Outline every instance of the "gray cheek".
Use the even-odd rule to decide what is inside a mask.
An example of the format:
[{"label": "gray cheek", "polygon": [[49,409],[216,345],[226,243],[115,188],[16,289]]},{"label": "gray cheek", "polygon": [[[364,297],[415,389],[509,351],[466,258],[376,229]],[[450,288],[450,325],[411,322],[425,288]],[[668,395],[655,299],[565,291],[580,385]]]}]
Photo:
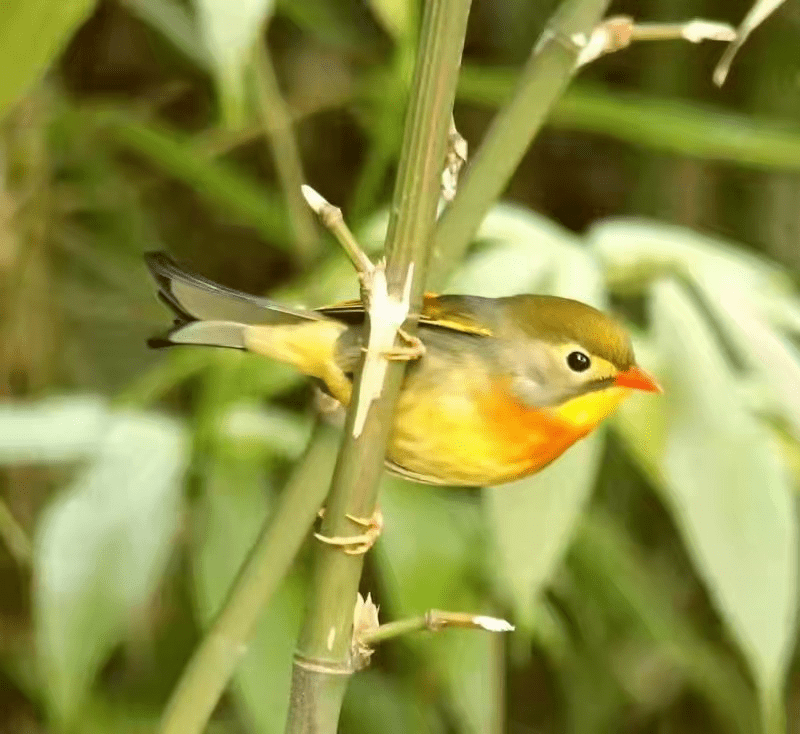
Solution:
[{"label": "gray cheek", "polygon": [[558,404],[564,400],[564,391],[558,386],[546,385],[528,376],[516,376],[512,382],[512,389],[519,400],[528,407],[533,408],[539,408],[550,407]]}]

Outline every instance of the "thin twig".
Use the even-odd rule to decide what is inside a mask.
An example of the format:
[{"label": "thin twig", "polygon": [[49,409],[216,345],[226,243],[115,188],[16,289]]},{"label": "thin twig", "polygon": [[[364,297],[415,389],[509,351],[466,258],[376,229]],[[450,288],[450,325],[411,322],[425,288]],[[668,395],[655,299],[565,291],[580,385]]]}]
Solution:
[{"label": "thin twig", "polygon": [[488,631],[496,633],[513,631],[515,627],[505,620],[489,616],[458,612],[443,611],[434,609],[416,617],[383,624],[372,630],[362,633],[357,639],[363,645],[372,646],[408,633],[427,630],[436,631],[453,627]]},{"label": "thin twig", "polygon": [[308,205],[319,217],[324,226],[332,233],[350,258],[360,276],[365,276],[373,271],[374,265],[365,254],[344,220],[341,209],[331,204],[310,186],[303,184],[300,188],[303,197]]},{"label": "thin twig", "polygon": [[693,43],[699,43],[703,41],[732,41],[736,36],[736,30],[728,24],[702,19],[695,19],[682,23],[636,23],[631,16],[613,16],[598,24],[593,30],[588,40],[584,45],[577,61],[577,66],[582,66],[591,62],[603,55],[625,49],[634,42],[651,41],[683,40]]}]

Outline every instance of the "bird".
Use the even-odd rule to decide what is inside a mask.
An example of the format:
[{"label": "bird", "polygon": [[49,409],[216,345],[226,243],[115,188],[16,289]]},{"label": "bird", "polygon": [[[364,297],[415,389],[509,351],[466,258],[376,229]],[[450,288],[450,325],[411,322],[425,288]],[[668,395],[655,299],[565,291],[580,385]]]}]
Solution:
[{"label": "bird", "polygon": [[[418,483],[459,487],[482,487],[509,483],[540,471],[591,432],[633,391],[662,392],[657,380],[636,363],[630,336],[621,323],[588,304],[558,296],[525,294],[496,298],[451,294],[425,294],[418,318],[419,357],[409,362],[396,405],[386,453],[386,466],[391,472]],[[296,308],[220,285],[185,268],[163,252],[146,253],[145,262],[156,283],[160,299],[174,311],[174,324],[167,332],[148,341],[151,347],[187,345],[241,349],[289,364],[320,383],[324,390],[346,407],[351,400],[353,375],[362,357],[367,337],[363,302],[349,301],[315,309]]]}]

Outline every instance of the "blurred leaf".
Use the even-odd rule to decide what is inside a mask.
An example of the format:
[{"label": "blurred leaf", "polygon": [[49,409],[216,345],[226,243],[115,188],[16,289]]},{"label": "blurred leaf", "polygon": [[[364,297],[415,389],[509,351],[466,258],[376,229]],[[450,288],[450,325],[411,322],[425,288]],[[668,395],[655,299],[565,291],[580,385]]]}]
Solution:
[{"label": "blurred leaf", "polygon": [[472,601],[472,595],[464,580],[477,575],[483,555],[482,547],[475,547],[481,531],[479,504],[468,497],[468,491],[442,489],[409,483],[387,475],[381,485],[380,504],[386,520],[386,525],[376,548],[376,558],[384,569],[393,613],[406,616],[422,613],[431,608],[443,608],[453,611],[448,605],[458,604],[465,600]]},{"label": "blurred leaf", "polygon": [[514,611],[514,622],[530,630],[536,620],[536,602],[539,591],[547,583],[571,540],[575,526],[594,486],[603,444],[603,435],[595,435],[578,443],[542,472],[509,485],[483,489],[488,518],[499,554],[495,570],[499,581],[510,595]]},{"label": "blurred leaf", "polygon": [[384,46],[376,25],[364,10],[366,6],[362,0],[339,0],[333,3],[328,0],[277,0],[277,12],[291,19],[295,24],[324,45],[343,52],[354,53],[368,57],[380,51]]},{"label": "blurred leaf", "polygon": [[[619,645],[617,629],[639,628],[657,646],[653,653],[662,655],[679,670],[693,688],[705,696],[721,721],[729,723],[733,731],[749,734],[755,730],[756,710],[750,687],[729,656],[703,637],[675,604],[682,594],[674,585],[674,580],[663,565],[643,557],[616,520],[601,511],[592,510],[580,524],[569,557],[573,583],[571,613],[580,615],[583,609],[588,622],[581,627],[582,634],[593,634],[597,625],[604,624],[609,628],[604,634],[611,636],[610,644]],[[611,650],[601,655],[600,663],[620,656],[619,650]],[[617,662],[618,675],[634,675],[636,671],[622,669]],[[609,618],[600,622],[597,616]]]},{"label": "blurred leaf", "polygon": [[351,679],[344,702],[340,724],[340,731],[362,734],[406,734],[410,732],[424,732],[428,734],[444,734],[444,730],[440,722],[430,715],[428,708],[419,698],[411,687],[400,679],[374,669],[369,669],[360,672]]},{"label": "blurred leaf", "polygon": [[[195,591],[203,626],[208,627],[223,603],[268,514],[268,480],[260,461],[239,459],[227,456],[216,458],[211,464],[203,502],[203,510],[197,534],[198,544],[195,550]],[[288,704],[292,662],[302,611],[302,579],[296,572],[285,579],[261,614],[254,634],[235,676],[235,692],[253,732],[260,734],[283,732]]]},{"label": "blurred leaf", "polygon": [[221,426],[224,436],[241,451],[248,445],[267,450],[278,455],[291,458],[297,458],[307,446],[311,433],[311,422],[309,416],[302,416],[294,412],[273,407],[256,407],[247,403],[233,406],[224,417]]},{"label": "blurred leaf", "polygon": [[[760,169],[800,170],[800,128],[791,121],[735,114],[722,107],[685,102],[648,95],[608,90],[592,84],[579,83],[571,87],[555,106],[547,124],[557,128],[603,135],[632,144],[707,160],[727,161],[738,165]],[[519,74],[517,70],[465,65],[459,80],[458,98],[463,101],[495,107],[503,105],[509,100]]]},{"label": "blurred leaf", "polygon": [[[388,607],[396,618],[418,615],[434,607],[454,611],[490,612],[473,589],[485,543],[480,537],[479,507],[457,491],[422,487],[388,477],[382,483],[380,503],[386,519],[386,526],[376,549],[375,558],[389,598]],[[493,649],[489,634],[473,630],[447,630],[408,636],[405,640],[426,662],[424,667],[436,676],[435,686],[443,687],[461,724],[459,731],[485,734],[494,730],[497,707],[502,705],[497,679],[498,672],[493,665]],[[424,698],[436,700],[436,695],[426,690]],[[386,612],[382,611],[381,621],[385,621]]]},{"label": "blurred leaf", "polygon": [[100,448],[110,420],[104,401],[95,397],[52,398],[33,403],[25,403],[0,405],[0,463],[50,463],[81,460],[94,455]]},{"label": "blurred leaf", "polygon": [[701,234],[688,228],[664,224],[658,222],[625,218],[606,220],[592,227],[588,234],[588,242],[601,261],[609,287],[613,289],[641,291],[647,283],[663,274],[674,274],[694,281],[703,288],[709,285],[750,293],[787,293],[792,291],[791,280],[778,265],[756,254],[734,246],[723,240]]},{"label": "blurred leaf", "polygon": [[370,6],[373,12],[384,28],[396,41],[406,35],[407,35],[410,29],[412,8],[409,0],[368,0]]},{"label": "blurred leaf", "polygon": [[714,71],[713,78],[716,85],[722,85],[726,78],[734,57],[751,33],[786,0],[756,0],[737,30],[737,38],[730,43]]},{"label": "blurred leaf", "polygon": [[735,346],[746,365],[759,375],[770,392],[767,405],[763,405],[769,413],[779,416],[788,426],[795,439],[800,441],[800,352],[790,340],[771,327],[764,317],[758,313],[758,307],[750,301],[745,293],[736,293],[726,289],[710,293],[709,306],[726,334]]},{"label": "blurred leaf", "polygon": [[74,723],[97,671],[111,651],[124,637],[136,614],[145,606],[158,581],[177,528],[182,476],[187,456],[183,429],[171,420],[142,413],[124,412],[113,414],[106,423],[97,455],[71,486],[56,497],[39,525],[35,547],[35,569],[34,612],[37,644],[52,715],[64,724]]},{"label": "blurred leaf", "polygon": [[89,16],[95,5],[95,0],[5,0],[0,15],[0,120],[4,117],[10,107],[26,88],[40,77],[60,53],[74,32]]},{"label": "blurred leaf", "polygon": [[254,181],[246,174],[222,162],[213,160],[199,153],[188,138],[155,123],[144,123],[120,113],[99,113],[96,120],[118,145],[145,156],[165,172],[184,182],[213,204],[222,206],[258,231],[273,244],[288,250],[292,247],[287,214],[280,198]]},{"label": "blurred leaf", "polygon": [[228,0],[193,0],[197,13],[200,31],[216,70],[218,90],[224,119],[230,127],[241,127],[245,120],[245,73],[251,62],[254,44],[265,27],[274,5],[274,0],[238,0],[233,3]]},{"label": "blurred leaf", "polygon": [[698,570],[705,581],[718,611],[733,633],[749,663],[763,695],[770,700],[782,687],[796,623],[798,549],[796,519],[787,473],[781,463],[778,448],[767,431],[741,406],[733,379],[715,345],[715,338],[687,296],[676,284],[664,282],[655,286],[652,305],[653,319],[663,355],[669,358],[664,401],[668,414],[668,430],[660,464],[661,487]]},{"label": "blurred leaf", "polygon": [[188,11],[176,0],[121,0],[126,8],[160,33],[187,57],[200,68],[206,68],[210,65],[208,51],[203,45],[196,28],[194,20]]}]

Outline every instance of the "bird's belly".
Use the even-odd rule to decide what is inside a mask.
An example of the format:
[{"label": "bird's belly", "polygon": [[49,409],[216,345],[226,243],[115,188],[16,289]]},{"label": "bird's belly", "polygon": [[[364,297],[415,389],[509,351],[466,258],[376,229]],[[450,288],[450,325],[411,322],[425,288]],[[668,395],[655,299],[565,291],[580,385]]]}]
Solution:
[{"label": "bird's belly", "polygon": [[423,399],[417,390],[403,390],[398,401],[394,426],[387,451],[389,460],[410,478],[433,483],[470,486],[483,486],[509,482],[536,471],[552,461],[588,431],[571,426],[545,410],[531,410],[521,405],[504,390],[487,390],[467,392],[463,385],[460,389],[442,390],[440,385]]}]

